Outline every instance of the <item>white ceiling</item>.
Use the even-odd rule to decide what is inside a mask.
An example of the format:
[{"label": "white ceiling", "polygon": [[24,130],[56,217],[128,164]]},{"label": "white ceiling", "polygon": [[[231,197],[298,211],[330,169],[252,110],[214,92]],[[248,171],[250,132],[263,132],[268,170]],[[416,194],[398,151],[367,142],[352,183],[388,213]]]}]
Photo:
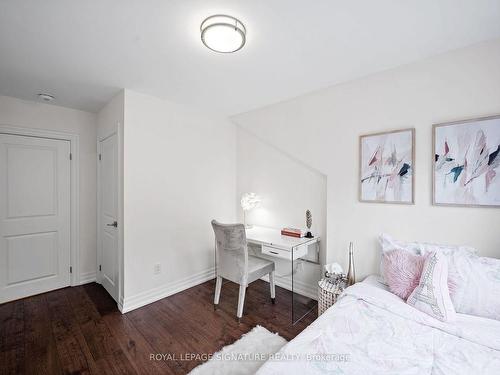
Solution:
[{"label": "white ceiling", "polygon": [[[56,104],[96,112],[122,87],[202,108],[224,115],[232,115],[293,97],[317,89],[485,40],[500,37],[500,0],[248,0],[244,1],[190,0],[43,0],[0,0],[0,94],[34,100],[38,92],[49,92],[57,97]],[[217,54],[204,47],[200,41],[199,26],[204,17],[217,13],[226,13],[241,18],[248,30],[247,45],[236,54]]]}]

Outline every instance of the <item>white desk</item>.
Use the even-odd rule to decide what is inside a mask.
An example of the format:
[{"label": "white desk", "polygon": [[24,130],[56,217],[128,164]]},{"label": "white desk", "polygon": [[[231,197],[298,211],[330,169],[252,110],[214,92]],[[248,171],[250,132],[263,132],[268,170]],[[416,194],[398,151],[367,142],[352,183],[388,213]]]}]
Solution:
[{"label": "white desk", "polygon": [[278,229],[256,226],[251,227],[253,228],[246,229],[247,242],[261,246],[262,253],[269,256],[294,261],[307,255],[308,251],[308,246],[319,242],[319,237],[309,238],[298,238],[280,235],[282,230]]},{"label": "white desk", "polygon": [[262,254],[273,257],[287,260],[291,262],[291,284],[287,284],[291,287],[292,304],[291,302],[291,318],[292,324],[296,323],[317,307],[316,304],[312,306],[305,306],[297,308],[295,305],[294,275],[295,269],[294,263],[298,260],[319,264],[319,252],[316,253],[316,261],[304,258],[308,253],[308,247],[314,244],[319,245],[320,237],[308,238],[299,238],[281,235],[281,230],[257,226],[246,229],[247,243],[260,246]]}]

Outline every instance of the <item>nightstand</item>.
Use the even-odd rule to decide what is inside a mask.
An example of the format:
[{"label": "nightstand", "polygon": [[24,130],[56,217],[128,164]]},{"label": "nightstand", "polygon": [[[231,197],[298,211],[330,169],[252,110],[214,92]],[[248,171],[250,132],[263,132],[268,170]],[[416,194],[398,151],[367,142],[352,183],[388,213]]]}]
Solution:
[{"label": "nightstand", "polygon": [[336,302],[338,298],[343,292],[345,288],[345,282],[341,281],[336,281],[332,282],[325,278],[322,278],[318,283],[318,316],[324,312]]}]

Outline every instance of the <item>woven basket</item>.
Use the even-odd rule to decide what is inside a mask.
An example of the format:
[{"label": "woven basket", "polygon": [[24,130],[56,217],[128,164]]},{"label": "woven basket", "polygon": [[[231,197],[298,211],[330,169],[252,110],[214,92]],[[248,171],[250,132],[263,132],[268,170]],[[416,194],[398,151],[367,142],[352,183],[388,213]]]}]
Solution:
[{"label": "woven basket", "polygon": [[333,283],[325,279],[323,279],[318,282],[318,315],[320,315],[335,303],[340,295],[342,294],[344,288],[337,283]]}]

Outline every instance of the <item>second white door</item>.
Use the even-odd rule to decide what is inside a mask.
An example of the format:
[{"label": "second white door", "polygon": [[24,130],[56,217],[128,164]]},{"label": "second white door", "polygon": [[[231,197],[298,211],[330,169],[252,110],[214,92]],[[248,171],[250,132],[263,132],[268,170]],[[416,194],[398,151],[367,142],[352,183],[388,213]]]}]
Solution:
[{"label": "second white door", "polygon": [[99,238],[99,279],[101,283],[111,296],[117,301],[118,297],[119,274],[118,253],[118,165],[118,153],[116,135],[112,135],[100,142],[99,169],[99,213],[100,217]]},{"label": "second white door", "polygon": [[70,145],[69,141],[4,134],[0,134],[0,303],[33,295],[70,285]]}]

